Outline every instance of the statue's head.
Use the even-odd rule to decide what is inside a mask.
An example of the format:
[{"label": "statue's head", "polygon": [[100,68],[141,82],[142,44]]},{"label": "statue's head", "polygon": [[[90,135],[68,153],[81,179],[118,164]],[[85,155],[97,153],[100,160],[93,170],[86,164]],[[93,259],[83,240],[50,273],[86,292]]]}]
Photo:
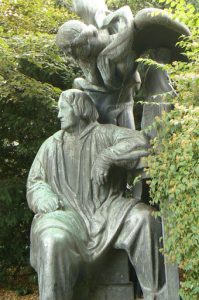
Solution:
[{"label": "statue's head", "polygon": [[98,11],[106,11],[107,9],[107,7],[104,0],[73,0],[73,6],[75,11],[86,24],[91,24],[95,25],[95,16]]},{"label": "statue's head", "polygon": [[98,118],[98,113],[96,109],[94,104],[88,95],[84,92],[77,89],[71,89],[61,93],[58,104],[59,111],[58,118],[60,119],[61,123],[61,129],[66,130],[67,130],[76,126],[81,121],[83,121],[88,124],[97,120]]},{"label": "statue's head", "polygon": [[66,54],[70,54],[72,42],[76,39],[87,26],[82,22],[77,20],[72,20],[63,24],[59,29],[57,34],[56,39],[57,46],[63,50]]}]

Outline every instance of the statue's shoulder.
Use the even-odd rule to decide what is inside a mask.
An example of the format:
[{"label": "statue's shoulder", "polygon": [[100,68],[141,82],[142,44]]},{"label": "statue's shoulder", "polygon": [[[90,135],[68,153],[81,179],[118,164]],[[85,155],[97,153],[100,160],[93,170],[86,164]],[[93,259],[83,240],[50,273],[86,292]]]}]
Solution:
[{"label": "statue's shoulder", "polygon": [[102,124],[98,123],[96,127],[96,130],[98,130],[102,132],[106,132],[114,130],[118,127],[117,126],[112,124]]},{"label": "statue's shoulder", "polygon": [[99,124],[95,129],[97,134],[102,137],[106,139],[113,140],[118,136],[123,136],[128,135],[128,136],[132,135],[132,130],[124,127],[120,127],[116,125],[110,124]]},{"label": "statue's shoulder", "polygon": [[62,142],[63,141],[63,137],[64,131],[62,130],[60,130],[58,131],[51,136],[50,138],[52,138],[52,141],[55,142]]},{"label": "statue's shoulder", "polygon": [[114,131],[116,126],[111,124],[99,124],[99,122],[95,128],[94,127],[95,133],[102,135],[109,135]]},{"label": "statue's shoulder", "polygon": [[142,131],[140,131],[133,129],[128,128],[110,124],[99,124],[98,129],[100,130],[100,134],[112,140],[112,141],[117,140],[123,139],[124,140],[132,140],[139,143],[146,145],[149,145],[149,139],[146,134]]},{"label": "statue's shoulder", "polygon": [[99,124],[99,130],[105,133],[109,133],[110,132],[114,133],[127,132],[133,134],[131,133],[137,132],[136,130],[124,127],[119,126],[112,124]]},{"label": "statue's shoulder", "polygon": [[46,139],[41,146],[41,148],[45,149],[53,146],[51,145],[54,144],[55,144],[62,141],[63,133],[63,132],[64,131],[60,130],[58,131]]}]

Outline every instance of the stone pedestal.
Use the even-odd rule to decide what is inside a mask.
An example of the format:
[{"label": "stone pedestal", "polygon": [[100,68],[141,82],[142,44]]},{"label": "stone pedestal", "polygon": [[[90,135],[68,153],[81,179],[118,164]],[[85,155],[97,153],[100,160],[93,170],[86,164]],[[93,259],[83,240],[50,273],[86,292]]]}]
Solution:
[{"label": "stone pedestal", "polygon": [[122,300],[120,299],[129,300],[134,300],[134,289],[133,284],[130,280],[129,263],[127,254],[123,251],[119,250],[110,250],[108,254],[94,264],[86,267],[77,284],[75,288],[74,299],[72,300]]},{"label": "stone pedestal", "polygon": [[133,285],[131,284],[127,284],[129,285],[119,285],[97,286],[96,291],[90,295],[90,299],[88,300],[114,300],[122,300],[120,299],[129,300],[134,300]]},{"label": "stone pedestal", "polygon": [[99,261],[93,266],[91,271],[92,277],[92,285],[90,295],[90,299],[95,300],[119,300],[123,299],[128,300],[134,300],[134,291],[132,282],[130,282],[129,271],[129,264],[127,255],[124,251],[118,250],[112,250],[103,259]]}]

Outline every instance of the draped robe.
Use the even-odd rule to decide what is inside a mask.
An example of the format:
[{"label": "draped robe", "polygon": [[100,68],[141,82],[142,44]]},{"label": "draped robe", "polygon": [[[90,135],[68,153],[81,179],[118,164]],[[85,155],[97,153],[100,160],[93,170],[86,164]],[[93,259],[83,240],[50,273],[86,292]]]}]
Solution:
[{"label": "draped robe", "polygon": [[[126,169],[135,167],[139,157],[145,152],[147,143],[142,133],[132,130],[124,128],[120,128],[113,125],[100,125],[96,122],[90,124],[78,137],[67,133],[61,130],[46,140],[41,147],[34,161],[30,171],[27,186],[27,197],[30,208],[36,213],[39,201],[45,201],[46,197],[54,197],[55,193],[64,204],[61,210],[46,214],[36,214],[32,224],[31,239],[33,240],[37,233],[43,231],[49,227],[55,227],[62,228],[72,234],[81,257],[85,261],[92,261],[99,257],[107,248],[112,241],[116,239],[126,215],[136,203],[136,200],[131,198],[124,198],[124,193],[126,186]],[[94,162],[102,165],[110,167],[108,182],[103,185],[98,185],[91,179]],[[37,249],[31,248],[31,263],[37,270]],[[66,211],[68,215],[65,221],[62,211]],[[54,221],[52,226],[52,217]]]},{"label": "draped robe", "polygon": [[[27,198],[29,206],[35,213],[31,229],[31,264],[38,273],[40,300],[72,300],[73,288],[78,275],[80,262],[93,262],[102,255],[112,246],[126,251],[138,277],[145,299],[150,300],[154,299],[169,300],[164,294],[165,290],[164,259],[160,252],[161,222],[153,217],[151,213],[152,209],[138,200],[124,197],[127,181],[127,169],[136,168],[140,157],[147,155],[147,140],[141,132],[112,125],[102,125],[96,122],[89,124],[80,135],[73,135],[61,130],[56,133],[44,142],[37,154],[30,171],[27,186]],[[47,213],[39,213],[39,205],[57,196],[62,203],[57,210]],[[99,185],[93,180],[93,174],[97,168],[103,170],[109,170],[108,180],[105,184]]]}]

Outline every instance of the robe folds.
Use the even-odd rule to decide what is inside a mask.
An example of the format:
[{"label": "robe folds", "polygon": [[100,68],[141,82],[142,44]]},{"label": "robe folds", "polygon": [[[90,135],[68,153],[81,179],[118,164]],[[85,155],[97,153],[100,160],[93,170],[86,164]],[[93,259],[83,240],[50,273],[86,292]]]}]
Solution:
[{"label": "robe folds", "polygon": [[[58,228],[63,230],[73,237],[73,244],[74,250],[79,254],[81,261],[90,262],[94,261],[105,252],[109,246],[116,242],[119,237],[122,227],[128,214],[136,204],[136,200],[131,198],[125,198],[124,193],[127,181],[127,169],[135,168],[141,156],[147,155],[147,141],[143,134],[137,131],[112,125],[103,125],[95,122],[88,125],[78,137],[61,130],[56,133],[45,141],[38,152],[31,168],[28,179],[27,188],[27,197],[29,206],[35,213],[31,230],[31,264],[37,271],[38,267],[38,241],[36,240],[45,230]],[[61,208],[56,211],[44,214],[38,213],[37,209],[41,201],[57,196],[62,202]],[[92,175],[97,167],[107,168],[109,171],[108,180],[104,185],[99,185],[93,180]]]}]

